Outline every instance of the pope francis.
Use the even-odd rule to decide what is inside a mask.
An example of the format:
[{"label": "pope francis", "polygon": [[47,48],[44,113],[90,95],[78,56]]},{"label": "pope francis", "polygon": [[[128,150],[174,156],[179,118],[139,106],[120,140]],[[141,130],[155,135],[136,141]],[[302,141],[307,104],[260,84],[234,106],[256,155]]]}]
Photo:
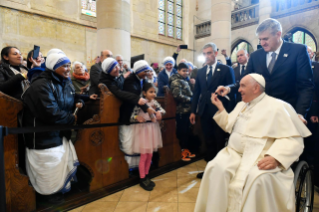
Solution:
[{"label": "pope francis", "polygon": [[293,212],[295,209],[295,197],[293,181],[294,174],[290,167],[293,162],[297,161],[304,148],[303,138],[312,135],[307,128],[298,117],[292,106],[281,100],[269,96],[264,93],[265,87],[265,80],[260,74],[250,74],[241,79],[239,91],[242,96],[242,102],[238,103],[234,110],[229,115],[226,111],[222,103],[218,98],[216,94],[212,94],[212,103],[219,109],[213,118],[222,129],[231,134],[229,140],[228,146],[221,150],[215,158],[209,162],[205,170],[196,203],[195,212]]}]

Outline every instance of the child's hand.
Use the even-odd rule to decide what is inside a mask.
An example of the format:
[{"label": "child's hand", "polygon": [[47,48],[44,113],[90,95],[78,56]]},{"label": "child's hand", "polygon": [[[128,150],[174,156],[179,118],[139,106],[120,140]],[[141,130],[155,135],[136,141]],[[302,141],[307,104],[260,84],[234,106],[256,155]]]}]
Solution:
[{"label": "child's hand", "polygon": [[136,117],[136,118],[138,122],[143,123],[141,122],[146,122],[146,121],[143,117],[139,116]]},{"label": "child's hand", "polygon": [[159,121],[163,120],[162,119],[162,115],[160,111],[157,111],[156,114],[156,119]]},{"label": "child's hand", "polygon": [[157,122],[157,119],[155,115],[153,113],[150,117],[152,122],[154,123]]}]

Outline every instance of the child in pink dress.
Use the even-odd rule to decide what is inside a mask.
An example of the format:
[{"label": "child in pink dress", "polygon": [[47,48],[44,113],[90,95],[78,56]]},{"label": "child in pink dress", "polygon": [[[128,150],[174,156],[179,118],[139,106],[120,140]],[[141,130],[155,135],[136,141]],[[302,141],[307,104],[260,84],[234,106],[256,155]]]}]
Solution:
[{"label": "child in pink dress", "polygon": [[[133,125],[133,148],[133,153],[140,153],[139,171],[140,177],[140,186],[144,189],[150,191],[155,187],[155,183],[149,179],[148,175],[151,163],[153,153],[163,146],[162,138],[161,133],[160,127],[158,121],[160,121],[162,115],[166,113],[165,111],[155,99],[156,95],[156,91],[154,85],[150,83],[145,83],[143,87],[143,93],[144,97],[148,100],[147,104],[155,109],[156,113],[150,118],[149,114],[142,111],[139,107],[135,107],[132,114],[131,119],[132,122],[139,122],[142,124],[137,124]],[[151,122],[143,123],[147,121],[153,121]]]}]

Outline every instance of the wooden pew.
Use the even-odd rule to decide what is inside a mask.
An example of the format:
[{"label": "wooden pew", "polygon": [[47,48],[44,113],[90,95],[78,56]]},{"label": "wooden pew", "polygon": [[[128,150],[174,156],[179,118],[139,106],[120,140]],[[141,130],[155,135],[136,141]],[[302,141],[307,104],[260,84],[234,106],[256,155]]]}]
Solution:
[{"label": "wooden pew", "polygon": [[[4,152],[5,170],[6,192],[6,208],[7,212],[17,212],[36,211],[35,191],[28,183],[28,177],[24,175],[19,172],[19,162],[18,139],[18,135],[9,135],[4,138]],[[18,113],[23,109],[23,104],[21,101],[0,92],[0,125],[10,127],[17,127],[18,123],[17,118]]]},{"label": "wooden pew", "polygon": [[[119,144],[118,126],[93,129],[79,130],[75,145],[76,151],[81,165],[85,167],[90,173],[92,177],[92,181],[90,183],[90,191],[94,191],[129,178],[129,171],[128,166],[124,158],[124,153],[119,149]],[[101,93],[100,97],[100,101],[95,101],[99,106],[96,114],[90,119],[83,123],[85,124],[117,123],[119,118],[119,111],[121,103],[107,88],[104,84],[100,84]],[[161,127],[163,139],[163,148],[159,149],[160,158],[159,161],[159,167],[175,162],[180,160],[180,149],[178,141],[175,134],[175,119],[161,121]],[[166,111],[166,114],[163,118],[175,117],[176,106],[173,97],[167,88],[165,98],[156,98]]]},{"label": "wooden pew", "polygon": [[[67,202],[57,207],[65,209],[80,205],[84,201],[93,201],[97,196],[102,197],[103,193],[107,194],[109,188],[116,186],[119,190],[121,185],[133,182],[129,175],[128,166],[124,158],[124,154],[119,147],[119,143],[118,126],[108,127],[79,130],[75,144],[74,143],[80,163],[90,174],[92,179],[89,183],[89,192],[85,191],[78,195],[74,193],[68,196]],[[25,174],[21,174],[19,170],[19,155],[25,151],[22,147],[19,154],[18,135],[10,135],[5,137],[4,142],[5,171],[6,189],[6,204],[7,212],[12,212],[21,211],[25,212],[32,211],[55,211],[57,206],[48,204],[36,205],[35,190],[28,184],[28,178]],[[79,111],[78,118],[79,124],[83,124],[88,125],[104,123],[117,123],[119,118],[119,108],[122,103],[109,92],[105,85],[100,85],[101,93],[100,100],[87,102],[85,107]],[[160,172],[167,169],[167,167],[181,166],[180,153],[180,149],[178,141],[175,134],[175,118],[160,122],[163,139],[163,148],[159,149],[159,161],[158,166],[163,167]],[[22,102],[0,92],[0,125],[11,127],[18,127],[17,115],[22,110],[23,106]],[[165,97],[158,97],[157,100],[163,107],[166,111],[166,115],[162,118],[168,118],[175,117],[176,105],[170,92],[167,88]],[[158,173],[158,169],[154,169],[154,173]]]}]

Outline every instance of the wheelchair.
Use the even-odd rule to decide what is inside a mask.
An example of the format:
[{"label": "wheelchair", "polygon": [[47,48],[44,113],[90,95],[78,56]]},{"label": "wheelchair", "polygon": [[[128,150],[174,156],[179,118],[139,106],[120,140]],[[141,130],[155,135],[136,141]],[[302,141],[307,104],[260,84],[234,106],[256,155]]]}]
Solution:
[{"label": "wheelchair", "polygon": [[296,212],[311,212],[313,211],[314,191],[314,175],[311,167],[308,166],[307,162],[303,161],[300,161],[300,162],[293,164],[292,168],[294,172],[294,180],[295,192],[296,208]]}]

